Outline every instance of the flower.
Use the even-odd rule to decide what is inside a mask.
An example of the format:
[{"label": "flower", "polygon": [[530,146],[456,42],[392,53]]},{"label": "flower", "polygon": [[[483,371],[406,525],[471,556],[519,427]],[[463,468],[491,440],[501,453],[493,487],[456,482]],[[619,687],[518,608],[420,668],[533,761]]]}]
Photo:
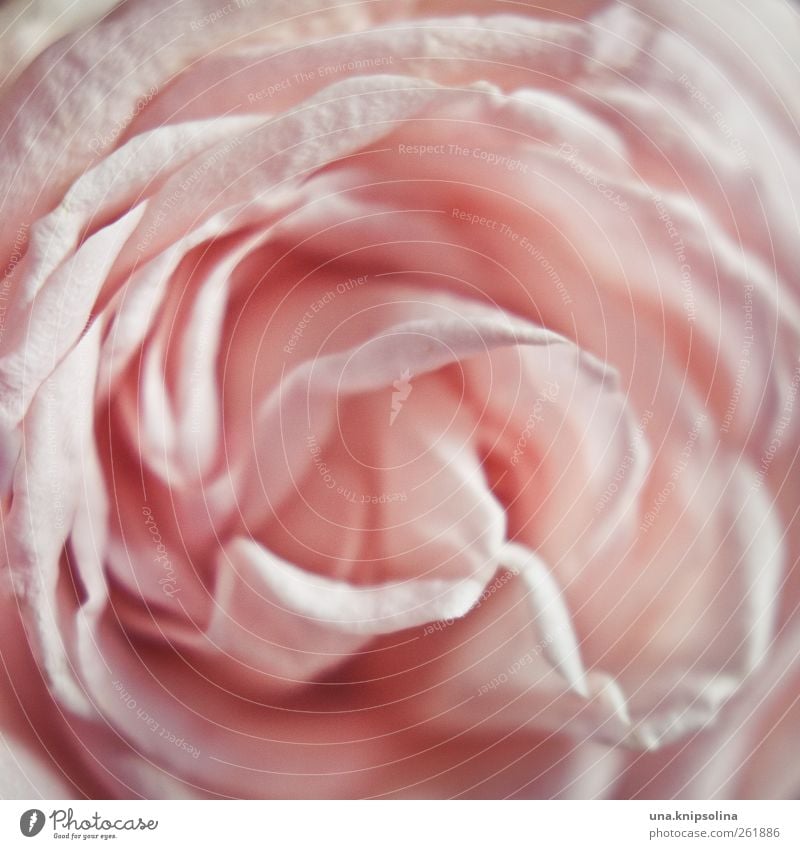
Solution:
[{"label": "flower", "polygon": [[787,2],[752,12],[739,5],[578,2],[537,6],[473,3],[331,5],[187,0],[167,7],[141,0],[52,45],[7,90],[0,237],[5,266],[0,319],[0,504],[4,530],[6,711],[17,793],[235,797],[792,795],[800,784],[797,765],[773,769],[797,726],[798,582],[798,346],[796,101],[798,14]]}]

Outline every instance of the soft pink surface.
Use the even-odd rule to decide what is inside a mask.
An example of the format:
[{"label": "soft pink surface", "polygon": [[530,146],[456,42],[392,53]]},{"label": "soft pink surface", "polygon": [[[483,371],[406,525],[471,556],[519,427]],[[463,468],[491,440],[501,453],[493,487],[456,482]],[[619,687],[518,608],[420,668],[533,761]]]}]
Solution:
[{"label": "soft pink surface", "polygon": [[[471,797],[788,796],[800,790],[800,767],[784,744],[798,735],[800,424],[794,409],[800,378],[798,80],[799,19],[790,4],[616,2],[553,3],[555,10],[497,3],[376,3],[320,8],[318,2],[255,3],[205,23],[217,0],[139,1],[46,50],[3,95],[0,246],[8,284],[0,336],[0,505],[3,527],[1,775],[4,796]],[[360,68],[295,75],[360,59]],[[424,156],[405,151],[416,145],[440,146]]]}]

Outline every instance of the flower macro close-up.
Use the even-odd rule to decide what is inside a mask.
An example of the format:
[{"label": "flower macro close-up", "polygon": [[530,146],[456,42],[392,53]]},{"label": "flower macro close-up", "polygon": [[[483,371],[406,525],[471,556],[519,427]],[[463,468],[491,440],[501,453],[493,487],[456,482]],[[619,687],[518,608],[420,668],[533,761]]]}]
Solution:
[{"label": "flower macro close-up", "polygon": [[788,0],[211,0],[11,1],[0,4],[0,657],[0,796],[9,799],[792,799],[800,792],[800,5]]}]

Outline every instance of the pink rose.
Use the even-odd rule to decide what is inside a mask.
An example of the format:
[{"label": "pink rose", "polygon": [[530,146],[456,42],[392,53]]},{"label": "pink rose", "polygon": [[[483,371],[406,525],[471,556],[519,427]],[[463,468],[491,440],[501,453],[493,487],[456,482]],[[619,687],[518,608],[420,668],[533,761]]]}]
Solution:
[{"label": "pink rose", "polygon": [[800,305],[798,301],[798,13],[791,4],[582,2],[535,5],[471,2],[347,4],[139,0],[49,47],[6,90],[0,233],[5,273],[0,288],[0,503],[4,536],[3,729],[6,795],[157,797],[685,797],[797,795],[800,769],[784,743],[798,735],[798,631]]}]

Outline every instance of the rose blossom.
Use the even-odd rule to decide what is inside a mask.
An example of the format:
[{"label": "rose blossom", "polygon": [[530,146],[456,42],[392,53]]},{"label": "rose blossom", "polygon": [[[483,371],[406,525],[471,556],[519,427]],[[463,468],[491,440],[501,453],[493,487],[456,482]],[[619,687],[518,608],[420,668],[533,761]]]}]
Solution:
[{"label": "rose blossom", "polygon": [[798,793],[800,774],[785,745],[798,730],[798,424],[795,408],[800,377],[797,269],[797,12],[786,2],[750,10],[741,3],[568,2],[542,7],[488,2],[350,4],[183,1],[167,7],[140,0],[46,49],[4,94],[1,239],[5,272],[0,298],[0,498],[4,538],[3,707],[5,795],[336,797],[389,796],[785,796]]}]

